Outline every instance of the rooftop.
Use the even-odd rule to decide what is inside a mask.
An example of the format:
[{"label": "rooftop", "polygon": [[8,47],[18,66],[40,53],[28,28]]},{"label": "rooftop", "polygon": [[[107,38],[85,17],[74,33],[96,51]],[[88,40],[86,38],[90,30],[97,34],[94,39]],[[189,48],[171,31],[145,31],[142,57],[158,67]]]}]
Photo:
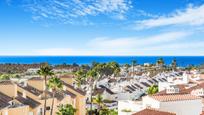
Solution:
[{"label": "rooftop", "polygon": [[202,98],[188,94],[173,94],[171,95],[157,95],[149,96],[156,100],[163,102],[176,101],[190,100],[194,100],[200,99]]},{"label": "rooftop", "polygon": [[10,80],[3,80],[5,81],[0,81],[0,85],[10,85],[15,84]]},{"label": "rooftop", "polygon": [[41,77],[33,77],[28,80],[43,80],[43,78]]},{"label": "rooftop", "polygon": [[8,103],[13,100],[12,99],[12,98],[0,92],[0,108],[3,108],[11,104]]},{"label": "rooftop", "polygon": [[176,115],[176,114],[168,112],[166,112],[158,110],[147,108],[143,110],[133,114],[131,115]]},{"label": "rooftop", "polygon": [[18,84],[18,86],[31,93],[37,96],[41,95],[43,92],[44,91],[41,91],[29,85],[25,86],[21,85],[23,84]]},{"label": "rooftop", "polygon": [[60,76],[60,78],[74,78],[74,76],[72,75],[62,75],[64,76]]},{"label": "rooftop", "polygon": [[19,97],[18,95],[15,99],[17,100],[21,103],[25,105],[29,105],[31,108],[35,108],[39,106],[40,104],[40,103],[28,97],[25,98],[19,95]]},{"label": "rooftop", "polygon": [[62,81],[63,85],[64,85],[69,88],[79,93],[80,94],[85,96],[87,94],[85,92],[77,88],[76,88],[73,86],[64,82],[65,81]]}]

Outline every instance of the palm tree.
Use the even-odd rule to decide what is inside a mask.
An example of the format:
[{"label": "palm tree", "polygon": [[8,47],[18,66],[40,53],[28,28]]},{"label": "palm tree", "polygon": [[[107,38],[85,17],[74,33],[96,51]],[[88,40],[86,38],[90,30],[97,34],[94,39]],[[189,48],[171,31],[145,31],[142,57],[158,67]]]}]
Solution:
[{"label": "palm tree", "polygon": [[98,104],[99,108],[98,111],[100,114],[100,111],[103,107],[104,106],[103,99],[102,95],[100,94],[99,93],[93,101],[97,104]]},{"label": "palm tree", "polygon": [[41,69],[37,71],[38,75],[42,76],[44,79],[44,87],[45,85],[44,93],[44,115],[46,115],[46,108],[47,104],[46,106],[47,102],[47,77],[50,76],[54,75],[54,72],[53,72],[51,67],[47,64],[43,65],[39,68]]},{"label": "palm tree", "polygon": [[82,69],[81,69],[77,71],[73,74],[77,77],[75,77],[75,81],[78,87],[81,88],[81,85],[84,81],[86,77],[86,72]]},{"label": "palm tree", "polygon": [[177,66],[177,62],[176,59],[173,59],[172,62],[171,67],[172,65],[172,70],[174,70],[175,71]]},{"label": "palm tree", "polygon": [[163,58],[159,58],[157,61],[157,65],[162,66],[164,65],[164,62]]},{"label": "palm tree", "polygon": [[132,60],[132,74],[133,72],[132,76],[134,76],[134,66],[136,65],[137,61],[136,60]]},{"label": "palm tree", "polygon": [[114,76],[120,75],[119,74],[121,70],[120,69],[120,65],[118,63],[114,62],[112,62],[111,66],[112,64],[112,67]]},{"label": "palm tree", "polygon": [[56,92],[62,89],[63,85],[60,79],[61,78],[53,77],[49,79],[48,82],[48,88],[52,90],[52,104],[51,111],[50,115],[54,114],[53,113],[54,99]]},{"label": "palm tree", "polygon": [[[90,88],[90,96],[91,100],[90,98],[91,104],[90,108],[91,114],[92,115],[92,109],[93,101],[92,94],[92,90],[94,90],[95,88],[94,84],[96,79],[97,79],[98,75],[98,72],[94,69],[92,69],[87,72],[87,77],[89,82]],[[94,86],[94,89],[93,88]]]},{"label": "palm tree", "polygon": [[60,115],[74,115],[75,114],[77,110],[75,108],[74,109],[72,105],[68,104],[64,105],[60,105],[58,108],[58,112],[55,114]]}]

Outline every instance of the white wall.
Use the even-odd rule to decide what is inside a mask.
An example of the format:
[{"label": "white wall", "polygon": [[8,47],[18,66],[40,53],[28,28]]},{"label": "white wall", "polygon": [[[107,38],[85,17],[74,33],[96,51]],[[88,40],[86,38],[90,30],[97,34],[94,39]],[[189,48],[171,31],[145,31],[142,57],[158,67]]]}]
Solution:
[{"label": "white wall", "polygon": [[155,108],[160,110],[165,111],[176,113],[176,115],[200,115],[202,112],[202,101],[201,99],[193,100],[177,101],[161,102],[158,101],[148,96],[144,97],[143,98],[143,107],[148,107]]},{"label": "white wall", "polygon": [[[132,114],[142,110],[143,109],[142,104],[142,102],[140,101],[135,102],[137,101],[132,101],[126,100],[128,101],[118,101],[118,115],[132,115]],[[131,110],[131,112],[122,112],[122,110]]]},{"label": "white wall", "polygon": [[161,102],[160,107],[161,110],[168,111],[176,113],[176,115],[200,115],[202,112],[202,101],[200,100],[184,100],[186,101],[182,101],[166,102]]},{"label": "white wall", "polygon": [[159,109],[160,107],[160,102],[148,96],[146,96],[142,98],[143,102],[143,107],[146,108],[148,107],[155,108]]}]

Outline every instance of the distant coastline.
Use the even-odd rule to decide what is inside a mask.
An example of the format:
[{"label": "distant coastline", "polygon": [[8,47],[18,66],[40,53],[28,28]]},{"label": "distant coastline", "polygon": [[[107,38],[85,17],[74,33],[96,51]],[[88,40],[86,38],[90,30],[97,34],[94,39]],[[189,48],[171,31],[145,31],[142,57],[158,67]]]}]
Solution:
[{"label": "distant coastline", "polygon": [[204,64],[204,56],[0,56],[0,64],[10,63],[13,64],[28,64],[39,63],[48,62],[48,63],[53,65],[66,63],[67,64],[71,64],[76,63],[80,65],[83,64],[90,64],[95,61],[96,62],[103,63],[113,61],[115,61],[121,64],[131,63],[131,60],[137,60],[138,65],[139,64],[150,63],[155,63],[158,58],[163,58],[165,62],[167,65],[171,63],[173,59],[176,59],[178,64],[178,66],[182,66],[184,67],[190,65],[199,65]]}]

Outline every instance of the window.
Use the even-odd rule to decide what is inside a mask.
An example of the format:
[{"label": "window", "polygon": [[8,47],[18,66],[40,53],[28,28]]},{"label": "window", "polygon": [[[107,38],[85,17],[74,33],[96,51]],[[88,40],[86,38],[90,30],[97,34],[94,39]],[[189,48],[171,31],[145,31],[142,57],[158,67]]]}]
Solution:
[{"label": "window", "polygon": [[49,106],[45,108],[47,109],[45,110],[50,110],[50,106]]}]

